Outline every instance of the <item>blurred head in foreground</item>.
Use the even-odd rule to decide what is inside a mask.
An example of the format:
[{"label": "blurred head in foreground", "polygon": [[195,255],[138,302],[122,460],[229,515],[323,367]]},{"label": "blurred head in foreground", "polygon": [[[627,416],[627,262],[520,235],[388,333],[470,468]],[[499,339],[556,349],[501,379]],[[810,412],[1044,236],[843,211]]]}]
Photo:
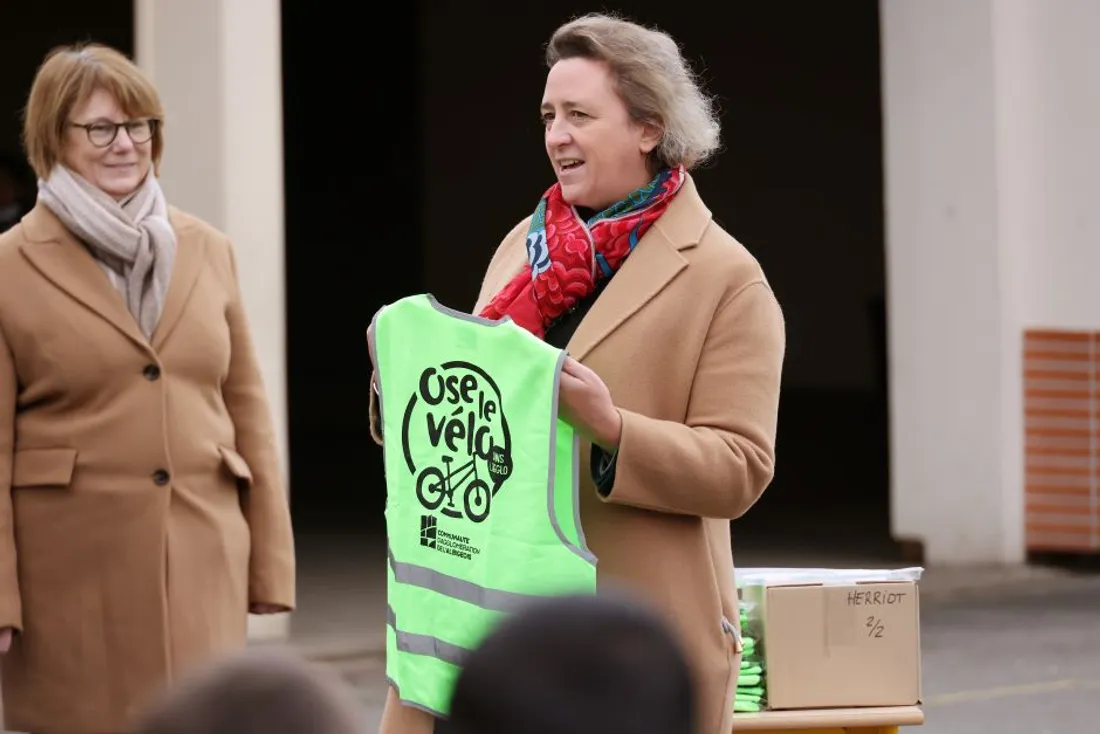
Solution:
[{"label": "blurred head in foreground", "polygon": [[507,619],[470,656],[457,682],[449,720],[440,724],[436,731],[456,734],[690,734],[694,729],[694,685],[682,650],[662,620],[641,603],[621,595],[569,596],[543,600]]},{"label": "blurred head in foreground", "polygon": [[267,650],[250,650],[211,665],[182,681],[158,700],[136,730],[136,734],[363,734],[365,716],[353,699],[345,683],[334,674],[285,651]]}]

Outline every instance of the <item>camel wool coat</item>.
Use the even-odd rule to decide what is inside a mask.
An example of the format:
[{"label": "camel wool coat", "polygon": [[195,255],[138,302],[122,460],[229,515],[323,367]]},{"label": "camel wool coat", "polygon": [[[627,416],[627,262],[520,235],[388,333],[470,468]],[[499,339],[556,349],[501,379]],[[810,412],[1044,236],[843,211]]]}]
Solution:
[{"label": "camel wool coat", "polygon": [[18,630],[1,669],[6,728],[38,734],[113,734],[127,731],[148,700],[183,671],[245,644],[249,602],[295,606],[294,552],[289,511],[267,400],[248,328],[231,243],[210,225],[173,208],[169,215],[178,239],[178,253],[159,327],[148,341],[92,255],[42,203],[0,238],[0,625]]},{"label": "camel wool coat", "polygon": [[[634,590],[663,613],[681,640],[693,669],[699,691],[698,734],[730,734],[735,688],[741,653],[738,603],[731,549],[730,520],[740,517],[754,504],[773,478],[779,392],[786,343],[783,313],[756,259],[714,221],[689,175],[680,193],[642,239],[583,319],[568,344],[568,352],[603,378],[623,418],[613,486],[606,497],[597,492],[590,471],[581,471],[581,518],[588,545],[598,558],[598,584]],[[477,313],[526,263],[527,218],[508,234],[489,263],[473,313]],[[433,724],[428,714],[399,704],[391,689],[383,716],[381,734],[430,734]],[[590,445],[585,445],[581,467],[589,467]]]}]

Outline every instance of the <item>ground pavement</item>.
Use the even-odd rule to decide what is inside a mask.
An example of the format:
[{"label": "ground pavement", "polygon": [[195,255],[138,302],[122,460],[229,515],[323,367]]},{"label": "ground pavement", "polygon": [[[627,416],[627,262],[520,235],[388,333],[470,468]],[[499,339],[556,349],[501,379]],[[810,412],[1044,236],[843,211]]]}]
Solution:
[{"label": "ground pavement", "polygon": [[[1026,566],[1022,567],[928,568],[921,582],[922,648],[926,722],[923,727],[904,730],[919,734],[1079,734],[1100,729],[1100,575]],[[364,732],[376,733],[385,696],[381,650],[384,603],[381,580],[384,570],[372,548],[363,556],[330,547],[324,552],[306,552],[300,613],[296,614],[291,644],[313,659],[334,667],[354,688],[364,708]],[[864,558],[825,558],[818,556],[810,563],[795,554],[740,554],[741,566],[898,567]]]}]

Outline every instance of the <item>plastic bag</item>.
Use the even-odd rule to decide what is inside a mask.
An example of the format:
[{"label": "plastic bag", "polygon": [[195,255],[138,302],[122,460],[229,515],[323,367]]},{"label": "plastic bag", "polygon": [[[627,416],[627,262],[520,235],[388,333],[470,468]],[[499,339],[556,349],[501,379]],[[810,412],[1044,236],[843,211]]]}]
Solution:
[{"label": "plastic bag", "polygon": [[[824,585],[849,585],[861,583],[918,582],[923,572],[921,566],[897,569],[768,568],[740,568],[735,571],[736,585],[740,591],[758,587],[817,584]],[[761,711],[767,709],[767,676],[760,609],[756,601],[758,594],[739,594],[743,648],[742,660],[734,703],[734,713],[747,713]]]},{"label": "plastic bag", "polygon": [[751,601],[741,599],[739,603],[740,611],[741,641],[743,649],[734,704],[734,713],[744,713],[760,711],[766,708],[766,677],[759,622],[756,605]]},{"label": "plastic bag", "polygon": [[820,568],[738,568],[735,572],[735,578],[738,588],[757,586],[769,586],[811,584],[834,585],[848,585],[856,583],[918,582],[922,575],[924,569],[920,567],[910,567],[898,569],[842,569]]}]

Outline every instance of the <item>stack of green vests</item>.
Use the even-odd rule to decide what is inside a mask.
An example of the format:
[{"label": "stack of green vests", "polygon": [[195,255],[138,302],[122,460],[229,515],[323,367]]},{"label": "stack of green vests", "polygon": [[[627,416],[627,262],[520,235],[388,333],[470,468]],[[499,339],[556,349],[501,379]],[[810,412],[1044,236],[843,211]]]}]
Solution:
[{"label": "stack of green vests", "polygon": [[734,707],[735,712],[760,712],[766,705],[766,677],[764,673],[764,661],[746,608],[742,603],[740,611],[743,651]]},{"label": "stack of green vests", "polygon": [[401,702],[443,717],[449,712],[451,694],[465,657],[504,616],[534,599],[561,593],[595,593],[597,560],[588,549],[580,526],[578,496],[578,439],[570,425],[558,418],[558,386],[565,355],[507,319],[491,321],[448,309],[426,294],[404,298],[381,309],[374,317],[369,347],[376,367],[386,485],[385,517],[388,540],[386,674]]}]

